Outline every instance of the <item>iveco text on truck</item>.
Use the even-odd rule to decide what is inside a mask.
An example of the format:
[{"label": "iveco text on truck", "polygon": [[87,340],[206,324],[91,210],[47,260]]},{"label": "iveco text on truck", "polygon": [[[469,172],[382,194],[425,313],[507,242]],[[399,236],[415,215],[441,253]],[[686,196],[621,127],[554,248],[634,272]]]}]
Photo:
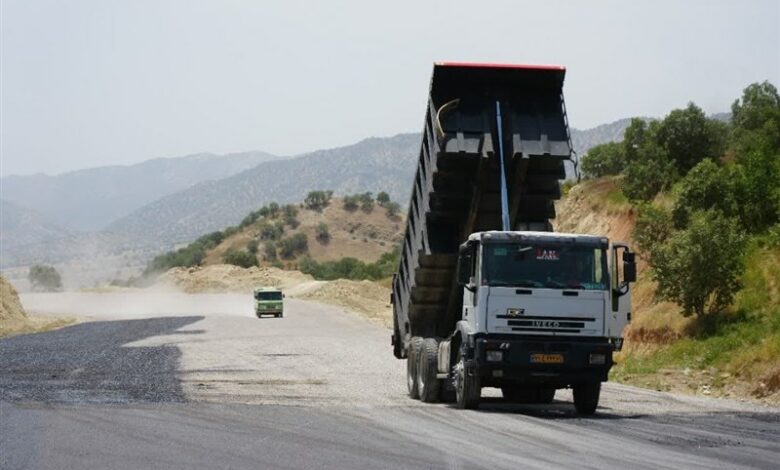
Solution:
[{"label": "iveco text on truck", "polygon": [[636,279],[634,255],[627,246],[595,235],[554,233],[550,222],[555,216],[554,201],[560,197],[559,181],[565,177],[564,161],[571,158],[572,149],[562,91],[565,68],[556,66],[495,65],[441,62],[434,65],[421,147],[399,267],[393,281],[394,355],[407,360],[408,395],[430,403],[453,396],[458,408],[477,408],[482,387],[499,387],[507,401],[550,403],[557,388],[572,388],[576,410],[583,415],[596,412],[602,382],[607,380],[614,352],[622,347],[622,331],[630,319],[630,283]]}]

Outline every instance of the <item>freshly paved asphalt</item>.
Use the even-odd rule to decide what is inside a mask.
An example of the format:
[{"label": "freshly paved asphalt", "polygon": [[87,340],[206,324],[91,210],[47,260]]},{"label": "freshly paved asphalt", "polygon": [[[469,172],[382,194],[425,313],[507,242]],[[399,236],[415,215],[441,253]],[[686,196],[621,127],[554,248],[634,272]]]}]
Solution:
[{"label": "freshly paved asphalt", "polygon": [[502,403],[496,390],[484,390],[484,405],[477,411],[459,411],[445,404],[428,405],[405,398],[404,363],[393,358],[387,330],[333,307],[288,299],[286,319],[255,319],[245,295],[119,294],[71,294],[22,296],[27,309],[49,314],[80,314],[84,322],[55,331],[0,340],[0,469],[263,468],[298,469],[443,468],[776,468],[780,459],[780,410],[731,401],[674,395],[613,384],[605,385],[598,415],[583,419],[574,413],[570,393],[560,390],[553,405],[513,405]]}]

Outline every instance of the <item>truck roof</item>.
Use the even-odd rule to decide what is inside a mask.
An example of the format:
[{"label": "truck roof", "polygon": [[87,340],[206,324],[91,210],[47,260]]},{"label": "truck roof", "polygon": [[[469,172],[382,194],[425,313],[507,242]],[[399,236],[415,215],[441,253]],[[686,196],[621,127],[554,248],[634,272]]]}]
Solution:
[{"label": "truck roof", "polygon": [[267,292],[282,291],[279,288],[270,286],[264,286],[253,289],[256,292]]},{"label": "truck roof", "polygon": [[468,240],[473,240],[484,241],[488,240],[493,241],[505,241],[509,242],[514,241],[548,241],[591,244],[608,246],[609,241],[607,237],[603,237],[591,235],[556,232],[530,231],[484,231],[474,233],[469,236]]}]

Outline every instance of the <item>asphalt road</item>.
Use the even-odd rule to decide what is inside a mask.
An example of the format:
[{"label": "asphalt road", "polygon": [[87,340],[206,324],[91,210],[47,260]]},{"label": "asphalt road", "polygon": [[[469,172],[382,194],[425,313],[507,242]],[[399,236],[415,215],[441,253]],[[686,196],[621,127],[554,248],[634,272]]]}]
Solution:
[{"label": "asphalt road", "polygon": [[780,459],[780,410],[731,401],[681,396],[610,384],[603,389],[601,406],[596,417],[580,418],[574,413],[570,393],[560,390],[553,405],[511,405],[502,403],[496,390],[484,390],[484,404],[478,411],[461,411],[444,404],[428,405],[405,398],[404,363],[393,358],[387,330],[335,308],[288,298],[286,319],[255,319],[251,313],[251,297],[228,295],[114,294],[23,295],[26,308],[44,313],[81,315],[84,322],[55,331],[0,340],[0,469],[268,468],[293,469],[448,468],[776,468]]}]

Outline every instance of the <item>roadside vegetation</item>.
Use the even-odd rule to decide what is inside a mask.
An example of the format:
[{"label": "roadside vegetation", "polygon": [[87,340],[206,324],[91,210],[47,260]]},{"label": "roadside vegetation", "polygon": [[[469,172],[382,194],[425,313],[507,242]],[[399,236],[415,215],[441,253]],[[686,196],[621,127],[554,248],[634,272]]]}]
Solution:
[{"label": "roadside vegetation", "polygon": [[[780,187],[780,95],[770,82],[750,84],[732,107],[731,120],[727,123],[709,118],[693,103],[654,122],[635,118],[625,132],[624,142],[594,146],[582,160],[582,175],[587,179],[614,177],[623,199],[632,206],[636,216],[632,239],[648,268],[636,288],[652,284],[656,302],[671,302],[679,308],[672,312],[652,312],[666,318],[666,324],[640,315],[629,333],[629,343],[614,376],[630,381],[678,367],[707,371],[708,387],[720,388],[735,382],[730,377],[748,381],[753,395],[764,396],[780,391]],[[618,203],[618,195],[610,195],[611,203]]]},{"label": "roadside vegetation", "polygon": [[37,264],[29,267],[28,280],[33,290],[40,292],[54,292],[62,290],[62,281],[59,272],[52,266]]},{"label": "roadside vegetation", "polygon": [[[328,190],[310,191],[301,204],[282,204],[271,202],[247,214],[238,225],[205,235],[187,245],[160,255],[149,261],[143,277],[150,277],[175,267],[192,267],[205,265],[210,255],[211,263],[218,262],[246,268],[265,265],[291,269],[299,269],[305,266],[307,270],[330,279],[372,279],[389,276],[396,267],[387,265],[387,256],[376,262],[369,262],[352,257],[347,257],[334,261],[317,262],[312,255],[312,245],[321,251],[333,242],[333,228],[325,215],[333,200],[333,192]],[[348,217],[348,236],[357,242],[361,240],[364,244],[370,241],[379,247],[385,246],[386,241],[377,241],[377,230],[370,228],[363,229],[361,236],[356,230],[360,226],[361,214],[371,215],[377,207],[382,208],[387,218],[385,224],[396,225],[400,220],[400,205],[392,200],[388,194],[382,191],[375,196],[369,192],[344,196],[340,201],[339,208],[350,214],[358,213]],[[311,222],[313,213],[321,220],[304,231],[301,225],[301,217],[308,217]],[[218,254],[218,260],[213,260],[215,249]],[[392,249],[390,242],[383,251]],[[227,244],[227,248],[216,249]]]},{"label": "roadside vegetation", "polygon": [[354,258],[346,257],[336,261],[317,262],[309,258],[304,258],[299,264],[299,270],[304,273],[312,275],[315,279],[322,280],[348,279],[353,280],[379,280],[391,277],[398,265],[400,256],[400,248],[396,247],[391,251],[383,254],[378,261],[371,263],[366,263]]}]

